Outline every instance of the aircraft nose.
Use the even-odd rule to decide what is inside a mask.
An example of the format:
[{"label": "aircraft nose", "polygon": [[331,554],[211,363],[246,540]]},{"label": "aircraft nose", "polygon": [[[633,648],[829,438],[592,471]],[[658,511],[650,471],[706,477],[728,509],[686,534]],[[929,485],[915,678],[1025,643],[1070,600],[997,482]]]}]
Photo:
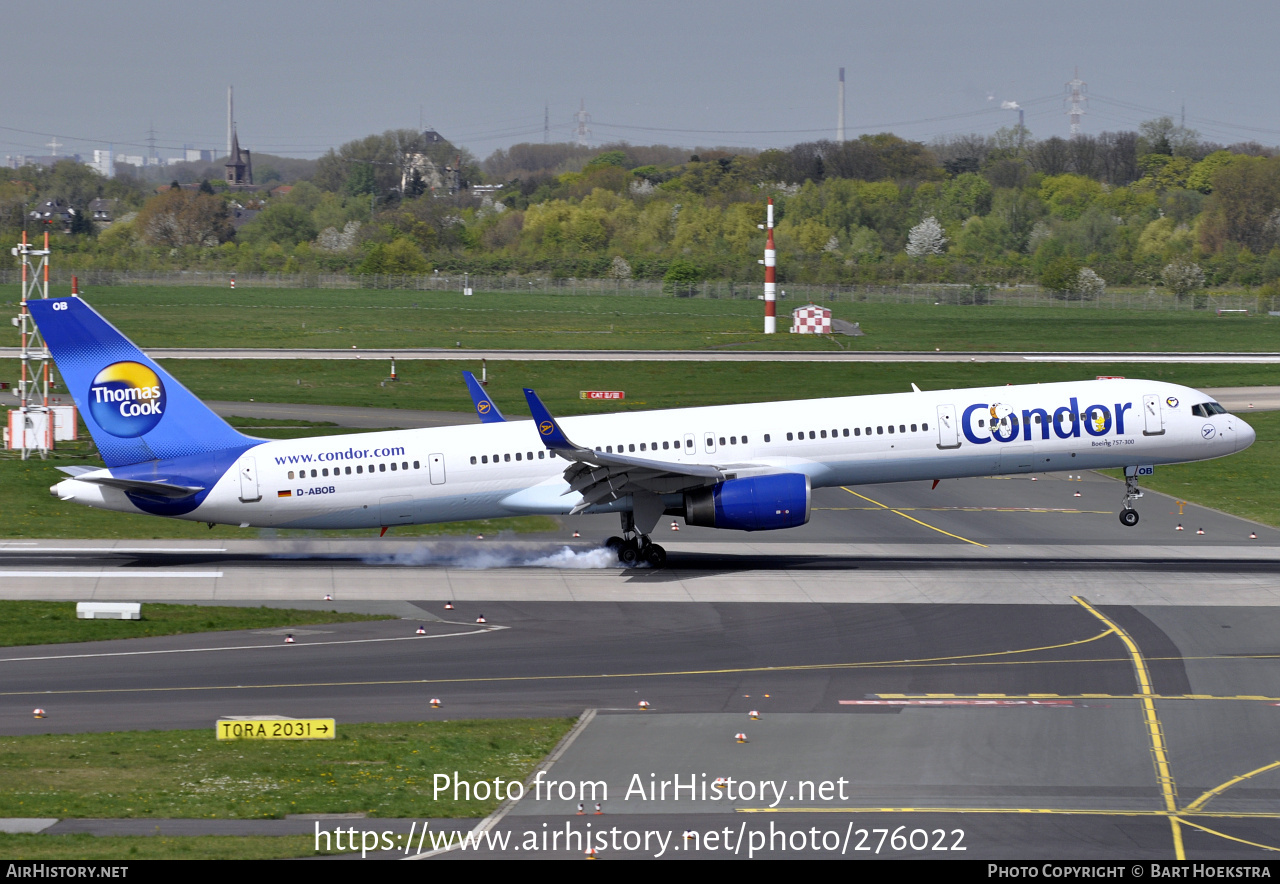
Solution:
[{"label": "aircraft nose", "polygon": [[1250,446],[1256,439],[1256,433],[1254,429],[1245,422],[1236,418],[1235,421],[1234,433],[1236,440],[1236,445],[1235,450],[1240,451]]}]

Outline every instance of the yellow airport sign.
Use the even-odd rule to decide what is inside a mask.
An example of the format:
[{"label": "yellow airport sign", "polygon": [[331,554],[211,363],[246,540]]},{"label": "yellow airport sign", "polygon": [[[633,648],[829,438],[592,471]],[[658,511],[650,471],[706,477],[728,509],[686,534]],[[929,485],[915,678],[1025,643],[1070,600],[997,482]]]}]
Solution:
[{"label": "yellow airport sign", "polygon": [[215,727],[217,740],[225,740],[264,739],[269,740],[301,740],[334,739],[336,734],[335,719],[286,719],[218,720]]}]

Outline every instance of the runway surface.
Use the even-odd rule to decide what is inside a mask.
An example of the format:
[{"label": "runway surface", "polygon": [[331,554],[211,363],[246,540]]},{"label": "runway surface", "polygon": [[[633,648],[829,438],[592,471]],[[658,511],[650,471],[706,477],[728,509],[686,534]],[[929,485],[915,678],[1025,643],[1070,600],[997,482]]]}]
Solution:
[{"label": "runway surface", "polygon": [[[1117,523],[1121,485],[1098,475],[1054,475],[820,490],[811,524],[792,532],[752,535],[659,526],[672,563],[666,570],[626,570],[599,556],[598,541],[617,528],[613,518],[566,520],[564,533],[529,539],[242,541],[232,543],[53,541],[0,543],[0,595],[9,598],[187,599],[390,611],[405,620],[299,628],[288,646],[276,630],[0,650],[0,733],[203,727],[226,715],[332,716],[341,721],[592,714],[546,776],[578,790],[527,796],[489,830],[517,840],[444,856],[554,857],[579,853],[569,835],[544,850],[514,851],[522,839],[565,830],[669,833],[665,856],[746,856],[761,837],[761,855],[1214,859],[1272,856],[1261,845],[1280,848],[1280,532],[1147,492],[1136,529]],[[650,785],[711,782],[732,777],[732,793],[643,797]],[[601,783],[604,816],[575,815],[584,783]],[[841,841],[845,848],[789,847],[799,831]],[[609,847],[604,856],[654,855],[653,844]],[[901,826],[906,847],[876,840]]]}]

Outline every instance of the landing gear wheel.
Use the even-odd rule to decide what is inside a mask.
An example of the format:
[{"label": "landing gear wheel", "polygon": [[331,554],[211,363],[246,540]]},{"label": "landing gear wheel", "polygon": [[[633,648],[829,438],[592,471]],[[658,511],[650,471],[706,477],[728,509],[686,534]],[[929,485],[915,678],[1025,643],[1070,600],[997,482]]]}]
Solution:
[{"label": "landing gear wheel", "polygon": [[625,545],[623,538],[616,536],[610,536],[604,543],[605,547],[615,552],[619,552]]},{"label": "landing gear wheel", "polygon": [[1129,508],[1122,510],[1119,516],[1120,522],[1127,527],[1133,527],[1137,525],[1139,521],[1139,516],[1138,512]]},{"label": "landing gear wheel", "polygon": [[640,552],[634,544],[628,543],[618,551],[618,557],[621,563],[628,566],[636,565],[640,558]]},{"label": "landing gear wheel", "polygon": [[652,568],[660,568],[664,566],[666,562],[666,553],[662,546],[651,544],[644,550],[645,560]]}]

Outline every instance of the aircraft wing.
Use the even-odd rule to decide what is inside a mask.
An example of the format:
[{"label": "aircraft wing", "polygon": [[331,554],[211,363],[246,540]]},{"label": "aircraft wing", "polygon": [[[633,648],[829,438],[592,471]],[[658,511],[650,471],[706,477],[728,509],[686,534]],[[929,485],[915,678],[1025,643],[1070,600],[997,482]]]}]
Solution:
[{"label": "aircraft wing", "polygon": [[570,441],[533,390],[525,388],[525,393],[541,439],[551,452],[572,462],[563,473],[571,492],[582,493],[582,501],[573,508],[572,513],[582,512],[592,506],[618,499],[623,496],[639,492],[658,495],[678,492],[720,482],[725,479],[724,467],[701,464],[686,464],[608,453],[579,446]]},{"label": "aircraft wing", "polygon": [[506,420],[484,388],[470,371],[462,371],[463,375],[467,384],[476,412],[482,423],[506,422]]}]

